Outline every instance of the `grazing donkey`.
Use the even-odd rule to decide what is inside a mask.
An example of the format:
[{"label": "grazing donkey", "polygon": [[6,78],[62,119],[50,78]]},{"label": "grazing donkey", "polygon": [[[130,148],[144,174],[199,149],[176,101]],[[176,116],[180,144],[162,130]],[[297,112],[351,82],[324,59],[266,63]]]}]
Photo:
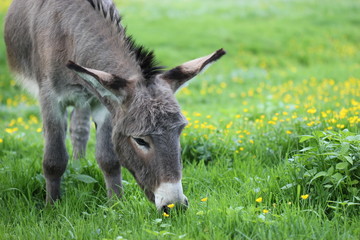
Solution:
[{"label": "grazing donkey", "polygon": [[224,55],[225,51],[221,49],[210,55],[190,61],[167,71],[156,64],[153,53],[135,44],[131,37],[127,36],[125,29],[120,23],[121,19],[112,0],[13,0],[6,18],[5,29],[5,39],[9,65],[21,85],[38,97],[41,108],[45,142],[43,161],[43,169],[46,180],[46,201],[51,203],[60,197],[60,182],[68,161],[68,156],[65,146],[65,140],[67,128],[67,106],[73,106],[70,123],[70,134],[74,150],[73,157],[78,158],[84,156],[90,128],[89,121],[91,116],[96,125],[96,158],[105,178],[108,196],[121,195],[121,166],[127,168],[134,176],[148,198],[156,204],[158,210],[164,209],[167,204],[172,203],[187,205],[187,199],[183,193],[181,181],[182,173],[179,138],[181,132],[187,123],[174,96],[175,91],[187,81],[195,76],[208,65]]}]

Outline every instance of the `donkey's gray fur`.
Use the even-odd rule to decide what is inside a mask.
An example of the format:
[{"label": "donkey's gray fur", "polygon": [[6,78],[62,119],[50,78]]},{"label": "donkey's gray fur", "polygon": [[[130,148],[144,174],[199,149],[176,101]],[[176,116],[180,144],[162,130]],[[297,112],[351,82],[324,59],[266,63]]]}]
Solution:
[{"label": "donkey's gray fur", "polygon": [[104,174],[108,195],[121,194],[121,166],[128,168],[144,191],[149,199],[159,204],[158,209],[169,203],[176,202],[182,204],[187,203],[186,197],[182,194],[181,179],[181,166],[179,136],[186,123],[173,93],[184,83],[198,74],[206,66],[226,53],[221,49],[211,55],[193,60],[167,71],[157,65],[153,53],[134,43],[120,23],[120,16],[111,0],[14,0],[11,5],[5,22],[5,37],[9,66],[21,84],[39,98],[43,123],[45,143],[43,162],[43,169],[46,180],[47,202],[52,202],[60,197],[60,180],[65,170],[68,160],[68,156],[65,146],[65,140],[67,129],[67,106],[74,106],[70,123],[70,133],[74,150],[73,157],[78,158],[85,156],[90,127],[89,121],[91,116],[96,125],[96,158]]}]

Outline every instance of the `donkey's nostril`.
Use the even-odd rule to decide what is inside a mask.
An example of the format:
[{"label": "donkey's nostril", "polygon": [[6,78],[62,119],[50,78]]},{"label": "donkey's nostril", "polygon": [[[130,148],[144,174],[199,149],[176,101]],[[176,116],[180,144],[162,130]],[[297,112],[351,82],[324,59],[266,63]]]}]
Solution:
[{"label": "donkey's nostril", "polygon": [[186,198],[185,197],[184,204],[187,208],[189,204],[188,202],[188,199]]},{"label": "donkey's nostril", "polygon": [[167,206],[163,206],[162,209],[164,213],[169,214],[170,210],[171,209]]}]

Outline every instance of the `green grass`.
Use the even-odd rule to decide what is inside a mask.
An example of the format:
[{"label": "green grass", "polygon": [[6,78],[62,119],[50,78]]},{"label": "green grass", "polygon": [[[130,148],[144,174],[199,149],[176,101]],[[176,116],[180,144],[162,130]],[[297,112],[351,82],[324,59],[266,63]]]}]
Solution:
[{"label": "green grass", "polygon": [[[161,63],[171,67],[190,59],[205,55],[223,47],[229,53],[178,93],[177,97],[190,123],[181,137],[184,164],[183,179],[184,190],[189,199],[190,208],[183,214],[171,213],[169,217],[162,217],[145,197],[128,171],[123,171],[125,197],[118,201],[107,201],[102,175],[94,158],[94,130],[90,141],[86,159],[79,162],[70,162],[63,181],[63,198],[52,207],[44,206],[45,192],[41,164],[43,143],[39,110],[35,101],[15,84],[7,68],[4,42],[0,42],[0,239],[278,239],[360,239],[359,195],[360,157],[359,121],[360,109],[360,32],[358,28],[360,21],[360,4],[354,0],[254,1],[225,0],[221,1],[137,1],[117,3],[130,32],[138,42],[154,49]],[[9,1],[0,4],[0,20],[4,17]],[[83,175],[92,177],[97,182],[87,183]],[[70,142],[67,138],[68,149],[71,153]],[[207,196],[207,202],[200,201]],[[3,23],[0,34],[2,39]]]}]

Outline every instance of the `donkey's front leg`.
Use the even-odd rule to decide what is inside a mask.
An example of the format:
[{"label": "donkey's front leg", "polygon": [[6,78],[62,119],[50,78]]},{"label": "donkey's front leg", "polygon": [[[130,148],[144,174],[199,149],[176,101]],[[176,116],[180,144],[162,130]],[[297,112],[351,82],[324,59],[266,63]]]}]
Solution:
[{"label": "donkey's front leg", "polygon": [[73,157],[74,159],[78,159],[84,157],[85,157],[86,151],[86,146],[89,138],[90,126],[90,121],[89,123],[91,111],[90,107],[87,103],[83,106],[79,107],[79,106],[75,107],[71,114],[70,131],[71,138],[73,147]]},{"label": "donkey's front leg", "polygon": [[107,194],[110,199],[114,194],[120,197],[122,193],[121,174],[121,165],[119,160],[114,151],[113,144],[111,138],[112,131],[112,127],[109,113],[102,107],[101,111],[95,111],[93,115],[94,122],[95,122],[97,127],[96,138],[96,158],[99,165],[103,172],[106,184]]},{"label": "donkey's front leg", "polygon": [[43,121],[43,125],[45,142],[45,146],[43,160],[43,169],[46,182],[46,199],[47,203],[51,203],[60,198],[60,186],[61,178],[66,168],[68,160],[68,154],[66,150],[65,142],[67,122],[66,113],[65,109],[61,108],[59,104],[48,96],[43,96],[40,100]]}]

